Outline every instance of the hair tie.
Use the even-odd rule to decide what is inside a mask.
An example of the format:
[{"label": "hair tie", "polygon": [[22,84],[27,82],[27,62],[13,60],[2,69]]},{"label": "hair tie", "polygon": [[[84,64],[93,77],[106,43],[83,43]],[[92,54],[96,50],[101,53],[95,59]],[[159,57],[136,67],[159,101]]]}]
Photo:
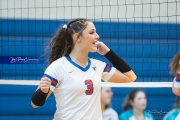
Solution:
[{"label": "hair tie", "polygon": [[66,24],[62,27],[65,29],[67,29],[67,25]]}]

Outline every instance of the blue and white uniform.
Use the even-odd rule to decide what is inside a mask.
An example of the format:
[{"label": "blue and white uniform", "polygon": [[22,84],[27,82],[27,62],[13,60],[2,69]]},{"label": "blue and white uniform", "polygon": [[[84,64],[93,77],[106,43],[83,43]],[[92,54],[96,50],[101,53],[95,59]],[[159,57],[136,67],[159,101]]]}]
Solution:
[{"label": "blue and white uniform", "polygon": [[[132,109],[128,110],[120,114],[119,119],[120,120],[138,120],[134,114]],[[143,113],[144,117],[144,120],[154,120],[154,117],[150,114],[144,111]]]},{"label": "blue and white uniform", "polygon": [[[179,111],[177,107],[176,109],[174,109],[169,112],[168,111],[168,115],[167,113],[163,119],[164,120],[176,120],[177,115],[178,117]],[[178,120],[178,119],[177,118],[177,120]]]},{"label": "blue and white uniform", "polygon": [[48,77],[52,82],[50,89],[50,90],[54,92],[56,103],[56,108],[57,108],[54,116],[54,120],[102,120],[102,116],[100,100],[101,86],[101,80],[107,81],[111,78],[115,71],[115,68],[105,63],[98,60],[92,59],[88,59],[88,65],[84,68],[73,62],[69,56],[64,56],[51,63],[45,71],[43,77]]}]

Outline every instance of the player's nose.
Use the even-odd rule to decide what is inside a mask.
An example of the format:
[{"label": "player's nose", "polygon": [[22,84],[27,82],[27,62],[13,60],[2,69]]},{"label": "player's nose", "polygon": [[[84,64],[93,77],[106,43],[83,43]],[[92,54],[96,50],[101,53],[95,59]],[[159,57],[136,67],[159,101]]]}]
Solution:
[{"label": "player's nose", "polygon": [[100,37],[97,33],[96,34],[95,38],[98,40]]}]

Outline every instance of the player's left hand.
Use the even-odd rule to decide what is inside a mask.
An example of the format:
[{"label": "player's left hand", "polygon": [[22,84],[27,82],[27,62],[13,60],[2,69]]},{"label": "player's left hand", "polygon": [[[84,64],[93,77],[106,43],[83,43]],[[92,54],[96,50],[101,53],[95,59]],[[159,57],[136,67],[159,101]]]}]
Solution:
[{"label": "player's left hand", "polygon": [[102,42],[97,41],[96,43],[97,47],[97,52],[102,55],[104,55],[111,50]]}]

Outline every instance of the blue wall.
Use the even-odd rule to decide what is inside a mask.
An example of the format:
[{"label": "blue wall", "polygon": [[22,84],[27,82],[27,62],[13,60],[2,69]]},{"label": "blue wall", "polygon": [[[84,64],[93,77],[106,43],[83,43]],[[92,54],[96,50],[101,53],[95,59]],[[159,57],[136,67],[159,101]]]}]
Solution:
[{"label": "blue wall", "polygon": [[[1,105],[0,114],[0,119],[5,120],[48,120],[52,119],[55,111],[56,110],[55,105],[55,100],[53,94],[49,97],[44,106],[41,107],[37,109],[32,108],[30,103],[31,99],[31,95],[34,91],[36,88],[36,86],[30,86],[10,85],[0,85],[0,101]],[[162,117],[170,110],[172,106],[175,102],[175,97],[172,93],[171,88],[143,88],[147,95],[148,104],[147,105],[146,111],[152,113],[156,119],[157,120],[162,120]],[[112,107],[120,114],[122,110],[121,107],[126,95],[133,89],[131,88],[113,88],[114,95],[112,101]]]},{"label": "blue wall", "polygon": [[[100,36],[100,40],[107,44],[111,48],[119,55],[127,61],[138,76],[137,82],[142,81],[163,82],[172,81],[173,77],[169,75],[169,64],[172,58],[180,49],[180,24],[139,23],[107,22],[95,22],[97,32]],[[47,65],[47,55],[43,56],[45,47],[58,28],[62,26],[67,21],[55,20],[29,20],[7,19],[0,19],[0,43],[1,47],[0,52],[0,79],[25,79],[29,80],[36,79],[40,79]],[[1,85],[0,88],[0,103],[2,103],[2,109],[0,109],[0,119],[12,119],[11,117],[19,119],[19,117],[23,115],[25,119],[35,119],[35,117],[40,118],[46,114],[44,118],[51,119],[55,110],[55,104],[53,94],[47,102],[46,105],[38,109],[32,109],[30,105],[30,97],[32,93],[36,88],[36,86],[23,86]],[[147,110],[154,110],[166,112],[170,110],[172,105],[175,101],[175,97],[170,88],[143,88],[147,94],[148,102]],[[121,105],[124,98],[132,88],[113,88],[114,94],[112,102],[112,107],[116,109],[120,114],[121,110]],[[27,61],[29,62],[18,61],[11,63],[10,57],[16,58],[18,57],[32,59],[37,59],[40,61]],[[105,58],[96,53],[92,53],[88,56],[108,62]],[[157,119],[161,120],[164,113],[158,115],[156,111],[154,114]]]}]

